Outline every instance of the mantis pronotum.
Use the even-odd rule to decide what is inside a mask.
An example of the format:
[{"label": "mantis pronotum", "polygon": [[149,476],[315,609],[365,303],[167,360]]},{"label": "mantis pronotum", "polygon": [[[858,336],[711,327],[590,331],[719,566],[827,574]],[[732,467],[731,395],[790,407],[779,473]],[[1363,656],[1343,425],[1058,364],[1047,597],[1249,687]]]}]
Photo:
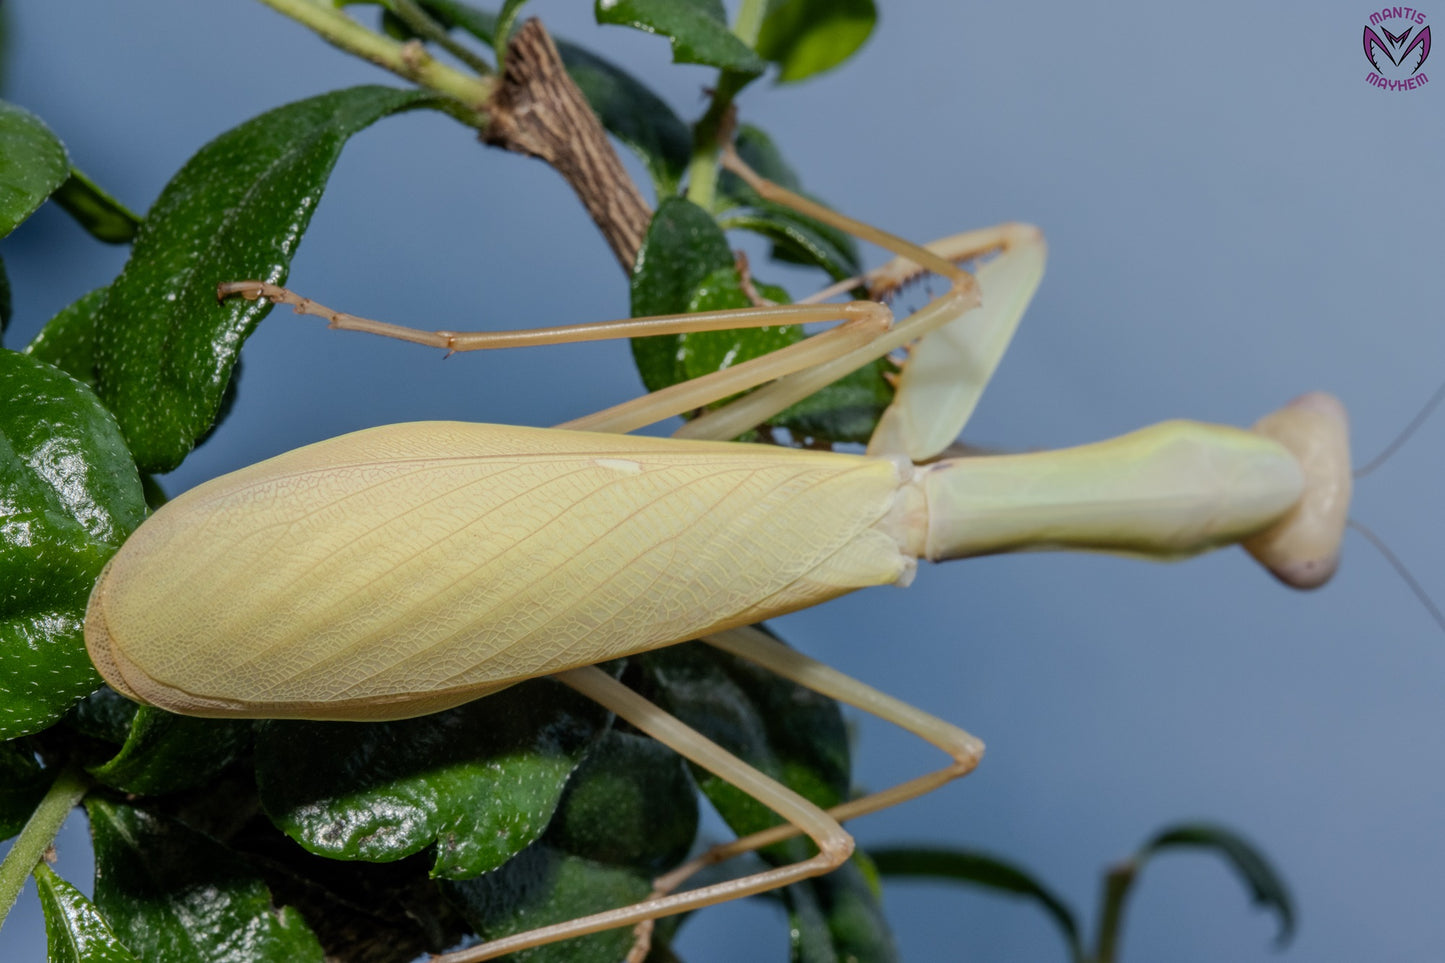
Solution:
[{"label": "mantis pronotum", "polygon": [[[1327,396],[1309,396],[1248,431],[1180,422],[1066,452],[912,463],[935,456],[966,420],[1043,271],[1043,243],[1034,230],[1010,224],[941,242],[942,256],[820,208],[757,178],[730,153],[726,162],[762,193],[892,250],[949,281],[949,289],[896,327],[874,302],[742,310],[711,317],[681,316],[512,336],[417,332],[339,314],[257,281],[221,284],[220,293],[281,300],[349,327],[456,349],[840,317],[843,325],[799,345],[574,422],[564,431],[439,423],[391,426],[323,442],[216,480],[176,499],[144,525],[107,567],[92,597],[86,632],[92,657],[118,691],[178,712],[217,716],[364,719],[402,718],[456,705],[527,678],[550,673],[764,802],[792,824],[716,848],[659,879],[651,901],[495,941],[447,957],[449,961],[480,960],[587,932],[633,924],[786,884],[837,867],[853,846],[837,821],[912,798],[974,768],[983,748],[975,738],[778,645],[744,626],[865,586],[910,581],[915,561],[1059,546],[1176,558],[1242,540],[1281,579],[1307,588],[1330,576],[1350,496],[1343,409]],[[953,757],[943,769],[824,812],[692,733],[589,664],[697,637],[914,731]],[[868,457],[579,433],[627,431],[765,382],[770,385],[687,426],[694,438],[729,438],[861,363],[932,332],[917,345]],[[809,860],[689,891],[673,891],[700,867],[801,832],[814,838],[820,853]],[[977,279],[954,264],[999,251]],[[866,279],[884,287],[896,263]],[[919,430],[939,415],[943,430]]]}]

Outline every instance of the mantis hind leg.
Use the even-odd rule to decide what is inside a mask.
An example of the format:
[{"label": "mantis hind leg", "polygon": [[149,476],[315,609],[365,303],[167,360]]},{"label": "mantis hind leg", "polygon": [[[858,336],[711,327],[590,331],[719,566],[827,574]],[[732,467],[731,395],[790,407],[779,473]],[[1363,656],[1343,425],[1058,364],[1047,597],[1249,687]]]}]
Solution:
[{"label": "mantis hind leg", "polygon": [[[833,818],[795,792],[767,777],[595,667],[588,666],[557,674],[553,677],[592,699],[698,765],[722,777],[787,820],[792,834],[807,834],[820,850],[810,859],[685,892],[659,895],[636,904],[525,932],[433,958],[432,963],[472,963],[563,939],[635,924],[778,888],[837,868],[853,853],[853,840]],[[651,928],[644,928],[638,938],[643,953]]]},{"label": "mantis hind leg", "polygon": [[[971,772],[979,763],[984,749],[983,742],[964,730],[852,678],[785,645],[752,625],[707,635],[701,641],[763,667],[792,682],[896,724],[944,751],[951,759],[946,767],[825,810],[826,815],[840,822],[897,805],[921,796]],[[696,873],[727,860],[799,835],[803,830],[796,825],[784,824],[712,847],[654,880],[653,897],[664,897]],[[640,963],[650,939],[650,922],[638,926],[638,941],[626,963]]]}]

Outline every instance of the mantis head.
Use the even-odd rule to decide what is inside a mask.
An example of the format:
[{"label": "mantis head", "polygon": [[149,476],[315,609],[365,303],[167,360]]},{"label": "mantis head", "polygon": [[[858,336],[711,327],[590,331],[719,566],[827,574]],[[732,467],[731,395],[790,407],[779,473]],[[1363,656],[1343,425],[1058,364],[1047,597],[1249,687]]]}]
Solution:
[{"label": "mantis head", "polygon": [[1338,566],[1341,542],[1347,519],[1352,488],[1347,418],[1343,403],[1325,392],[1311,392],[1257,421],[1252,430],[1281,444],[1296,457],[1304,476],[1304,491],[1294,508],[1271,527],[1243,542],[1246,550],[1284,584],[1304,590],[1319,587],[1330,579]]}]

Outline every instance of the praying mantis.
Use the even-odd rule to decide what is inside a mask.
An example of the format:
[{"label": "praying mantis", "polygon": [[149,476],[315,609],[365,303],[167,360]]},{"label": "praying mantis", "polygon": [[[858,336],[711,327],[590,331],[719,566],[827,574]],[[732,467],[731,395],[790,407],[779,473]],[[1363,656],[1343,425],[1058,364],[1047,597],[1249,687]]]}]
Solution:
[{"label": "praying mantis", "polygon": [[[883,290],[921,269],[941,275],[949,289],[896,326],[878,304],[774,306],[496,336],[417,331],[343,315],[261,282],[225,282],[218,293],[290,303],[333,324],[456,350],[754,324],[842,319],[844,324],[790,348],[549,430],[437,423],[390,426],[318,443],[192,489],[152,516],[108,564],[91,597],[85,636],[93,660],[117,691],[173,711],[198,715],[327,719],[393,719],[447,708],[534,676],[552,675],[766,804],[789,823],[715,848],[660,877],[649,900],[439,957],[450,963],[484,959],[603,929],[643,923],[630,960],[646,955],[648,921],[825,873],[848,857],[853,843],[838,821],[906,801],[974,769],[983,748],[973,736],[779,645],[747,625],[869,585],[908,582],[916,562],[1043,547],[1066,547],[1173,558],[1239,542],[1285,583],[1312,588],[1332,575],[1351,491],[1344,409],[1328,396],[1309,395],[1246,431],[1181,421],[1064,452],[932,461],[965,423],[1043,272],[1044,247],[1036,229],[1008,224],[920,248],[764,182],[727,151],[724,163],[764,196],[891,249],[900,259],[865,279]],[[948,767],[824,812],[701,738],[590,664],[695,637],[902,726],[949,753]],[[860,364],[919,339],[866,457],[737,445],[725,441]],[[689,890],[677,888],[701,868],[801,832],[820,850],[804,861]],[[616,435],[766,382],[768,386],[688,423],[681,443]],[[954,264],[998,252],[973,275]]]}]

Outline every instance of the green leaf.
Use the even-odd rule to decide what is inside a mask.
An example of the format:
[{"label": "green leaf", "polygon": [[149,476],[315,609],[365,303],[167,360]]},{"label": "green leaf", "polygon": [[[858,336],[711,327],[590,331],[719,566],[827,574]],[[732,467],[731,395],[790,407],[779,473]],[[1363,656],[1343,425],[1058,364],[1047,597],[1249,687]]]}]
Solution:
[{"label": "green leaf", "polygon": [[1278,915],[1280,928],[1275,945],[1282,947],[1291,941],[1295,928],[1295,914],[1292,897],[1283,878],[1260,849],[1235,831],[1216,824],[1194,823],[1168,827],[1157,834],[1140,849],[1134,858],[1140,870],[1150,858],[1164,851],[1183,848],[1203,849],[1219,856],[1237,873],[1250,892],[1252,902]]},{"label": "green leaf", "polygon": [[67,155],[63,145],[41,120],[22,108],[0,100],[0,237],[7,235],[34,212],[65,181],[70,169]]},{"label": "green leaf", "polygon": [[[802,339],[805,335],[799,325],[778,325],[764,327],[690,333],[676,336],[675,362],[679,380],[687,380],[727,368],[781,349]],[[700,283],[686,307],[688,313],[744,308],[752,305],[735,267],[729,266],[713,272]],[[785,291],[773,285],[757,284],[757,291],[764,297],[778,303],[788,303],[789,299]],[[723,399],[708,407],[716,407],[728,399]]]},{"label": "green leaf", "polygon": [[47,939],[47,963],[139,963],[138,959],[121,943],[95,905],[67,881],[59,877],[42,862],[35,869],[34,876],[46,925]]},{"label": "green leaf", "polygon": [[571,777],[546,837],[550,845],[595,862],[631,868],[648,880],[682,862],[696,837],[698,818],[697,792],[684,760],[672,750],[644,735],[612,729],[604,736]]},{"label": "green leaf", "polygon": [[72,167],[69,176],[53,195],[55,201],[95,238],[108,243],[128,243],[133,239],[141,223],[141,218],[96,184],[80,170]]},{"label": "green leaf", "polygon": [[557,40],[557,47],[569,75],[584,95],[606,130],[634,152],[646,166],[659,200],[675,196],[691,155],[691,135],[686,125],[666,103],[638,80],[614,64],[571,43]]},{"label": "green leaf", "polygon": [[20,831],[49,787],[52,775],[43,771],[33,753],[25,745],[12,742],[0,743],[0,840],[9,839]]},{"label": "green leaf", "polygon": [[55,315],[23,351],[32,357],[55,366],[93,389],[95,381],[94,362],[97,317],[108,293],[109,287],[102,287],[83,295]]},{"label": "green leaf", "polygon": [[[683,860],[695,837],[698,817],[696,789],[680,756],[646,736],[610,729],[572,777],[545,836],[495,872],[468,881],[443,884],[444,892],[483,936],[489,939],[637,902],[649,895],[652,878]],[[624,957],[633,939],[630,926],[527,951],[515,957],[533,963],[614,963]]]},{"label": "green leaf", "polygon": [[179,963],[322,963],[322,948],[302,917],[293,908],[276,908],[257,870],[247,861],[213,839],[169,819],[92,795],[86,801],[95,848],[95,901],[120,938],[140,959]]},{"label": "green leaf", "polygon": [[[697,289],[710,274],[733,264],[733,256],[723,233],[705,210],[685,200],[670,197],[659,204],[636,260],[631,280],[631,309],[634,317],[685,312]],[[680,336],[660,335],[652,337],[631,339],[632,352],[645,386],[651,392],[686,379],[676,360]]]},{"label": "green leaf", "polygon": [[607,714],[594,703],[547,679],[525,683],[449,711],[414,719],[382,723],[269,722],[257,734],[256,771],[263,806],[277,826],[311,852],[335,858],[390,862],[436,844],[433,876],[467,878],[494,869],[541,836],[553,814],[570,773],[607,724]]},{"label": "green leaf", "polygon": [[[482,938],[493,939],[638,902],[648,896],[652,885],[646,876],[626,868],[598,863],[565,852],[543,841],[533,844],[496,871],[474,879],[441,883],[444,893]],[[633,940],[631,927],[624,927],[526,950],[506,957],[517,963],[616,963],[624,957]]]},{"label": "green leaf", "polygon": [[419,0],[420,5],[444,25],[458,27],[478,38],[489,47],[494,46],[498,19],[497,15],[456,0]]},{"label": "green leaf", "polygon": [[790,959],[796,963],[849,963],[855,961],[889,963],[898,959],[898,953],[883,913],[878,891],[869,877],[868,856],[856,850],[853,858],[833,872],[786,888],[782,894],[789,915]]},{"label": "green leaf", "polygon": [[668,37],[671,42],[674,62],[700,64],[744,74],[760,74],[765,68],[765,62],[729,29],[721,0],[597,0],[595,10],[598,23],[621,25]]},{"label": "green leaf", "polygon": [[[883,376],[889,362],[879,358],[768,419],[768,425],[789,430],[795,438],[843,442],[866,443],[894,392]],[[758,328],[692,333],[672,336],[672,361],[677,381],[698,377],[766,354],[802,340],[805,335],[800,325],[782,325]],[[685,308],[690,312],[741,308],[751,305],[735,268],[729,267],[714,272],[702,281]],[[757,283],[758,292],[774,302],[787,303],[789,299],[781,288]],[[726,398],[709,407],[727,402]]]},{"label": "green leaf", "polygon": [[758,53],[781,66],[779,82],[794,82],[834,68],[849,58],[869,37],[876,23],[877,13],[873,0],[772,0],[757,42]]},{"label": "green leaf", "polygon": [[43,730],[101,682],[83,648],[82,623],[90,590],[100,569],[145,514],[139,478],[113,418],[87,387],[54,367],[21,354],[0,350],[0,565],[0,739]]},{"label": "green leaf", "polygon": [[1021,867],[983,852],[939,847],[889,847],[872,849],[869,854],[881,875],[920,877],[975,885],[1000,893],[1020,896],[1033,901],[1050,916],[1062,933],[1075,960],[1083,957],[1077,921],[1068,906],[1045,885]]},{"label": "green leaf", "polygon": [[146,218],[126,267],[112,284],[97,321],[96,364],[98,392],[116,414],[138,463],[144,471],[161,472],[175,468],[214,423],[242,343],[270,306],[235,298],[217,305],[214,287],[222,281],[254,278],[281,283],[340,152],[350,136],[391,113],[435,104],[437,99],[425,93],[369,86],[332,92],[278,108],[225,133],[201,149],[170,181]]},{"label": "green leaf", "polygon": [[97,781],[127,793],[139,795],[155,795],[203,785],[233,761],[250,743],[251,725],[246,722],[180,716],[144,704],[133,716],[125,742],[114,757],[102,764],[86,768]]}]

